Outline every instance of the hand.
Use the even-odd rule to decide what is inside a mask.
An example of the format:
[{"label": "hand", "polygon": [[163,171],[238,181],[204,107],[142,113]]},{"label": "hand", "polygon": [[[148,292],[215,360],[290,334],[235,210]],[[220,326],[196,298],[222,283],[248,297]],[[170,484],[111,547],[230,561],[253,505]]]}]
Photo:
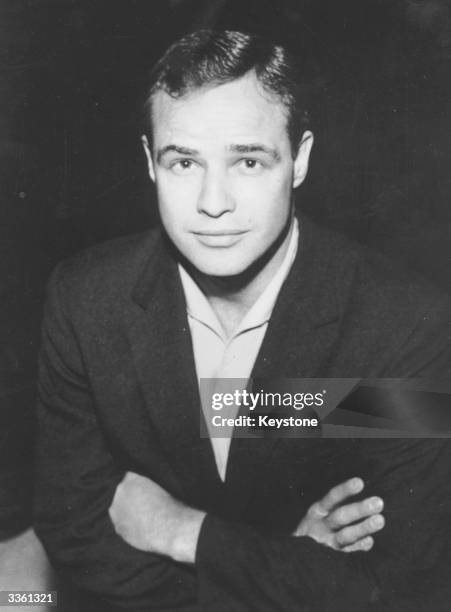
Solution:
[{"label": "hand", "polygon": [[308,536],[325,545],[344,552],[367,551],[373,547],[374,541],[372,535],[384,527],[385,522],[384,518],[380,513],[383,509],[383,500],[378,497],[372,497],[365,500],[344,505],[344,501],[363,490],[364,484],[360,478],[353,478],[331,489],[325,497],[311,506],[293,534],[295,536]]},{"label": "hand", "polygon": [[109,509],[109,514],[117,534],[121,536],[128,544],[143,551],[165,555],[177,561],[187,563],[194,563],[199,533],[205,514],[182,503],[177,500],[161,487],[150,479],[128,471],[117,488],[111,505]]}]

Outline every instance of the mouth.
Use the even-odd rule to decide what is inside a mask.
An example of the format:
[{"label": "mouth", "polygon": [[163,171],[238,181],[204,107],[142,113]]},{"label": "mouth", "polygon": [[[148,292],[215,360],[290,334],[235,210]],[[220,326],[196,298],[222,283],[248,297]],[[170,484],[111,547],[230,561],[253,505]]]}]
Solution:
[{"label": "mouth", "polygon": [[200,242],[206,246],[224,248],[229,247],[238,242],[242,236],[246,234],[248,230],[227,229],[223,230],[206,230],[194,231],[192,232]]}]

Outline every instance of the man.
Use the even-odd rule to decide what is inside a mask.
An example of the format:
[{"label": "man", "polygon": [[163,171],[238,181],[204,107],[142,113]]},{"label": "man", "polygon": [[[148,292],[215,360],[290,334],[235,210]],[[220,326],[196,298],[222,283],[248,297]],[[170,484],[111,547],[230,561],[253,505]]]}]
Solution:
[{"label": "man", "polygon": [[305,103],[292,64],[282,48],[239,32],[197,32],[175,43],[154,68],[146,108],[149,127],[143,139],[151,179],[155,182],[163,230],[98,246],[59,266],[50,281],[41,355],[36,501],[36,529],[56,567],[82,589],[102,597],[108,610],[333,610],[400,609],[414,583],[432,590],[435,569],[447,555],[450,446],[441,440],[275,439],[201,438],[202,411],[198,379],[285,378],[446,377],[450,371],[448,302],[430,289],[411,282],[403,284],[383,261],[294,213],[293,190],[305,180],[314,135],[306,129]]}]

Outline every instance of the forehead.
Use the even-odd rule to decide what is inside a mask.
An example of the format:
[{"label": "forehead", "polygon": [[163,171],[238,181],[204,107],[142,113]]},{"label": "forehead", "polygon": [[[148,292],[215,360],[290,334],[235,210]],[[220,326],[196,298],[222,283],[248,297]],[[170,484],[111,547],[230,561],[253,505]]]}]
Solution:
[{"label": "forehead", "polygon": [[266,141],[270,144],[280,146],[288,142],[287,123],[288,114],[285,106],[279,97],[264,90],[254,75],[250,74],[238,79],[221,85],[198,89],[179,98],[174,98],[163,91],[157,91],[152,101],[152,121],[154,147],[165,146],[170,141],[183,139],[188,145],[190,141],[221,144]]}]

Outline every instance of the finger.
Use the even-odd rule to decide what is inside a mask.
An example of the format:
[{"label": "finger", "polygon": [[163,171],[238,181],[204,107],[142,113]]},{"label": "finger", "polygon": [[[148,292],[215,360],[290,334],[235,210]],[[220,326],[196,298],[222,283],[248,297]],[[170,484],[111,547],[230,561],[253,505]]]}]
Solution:
[{"label": "finger", "polygon": [[336,529],[346,526],[375,514],[379,514],[383,509],[384,504],[382,499],[379,497],[371,497],[359,502],[354,503],[341,506],[330,513],[327,519],[328,524],[331,528]]},{"label": "finger", "polygon": [[351,545],[364,538],[375,533],[383,528],[385,524],[385,520],[383,516],[379,514],[377,514],[355,525],[343,528],[335,534],[335,541],[340,548]]},{"label": "finger", "polygon": [[349,497],[353,496],[360,492],[365,487],[361,478],[353,478],[344,482],[333,488],[327,493],[325,497],[315,504],[310,509],[312,514],[316,516],[325,516],[336,506],[344,501]]},{"label": "finger", "polygon": [[368,536],[351,545],[345,547],[340,550],[347,553],[351,552],[368,551],[373,547],[374,543],[374,539],[370,536]]}]

